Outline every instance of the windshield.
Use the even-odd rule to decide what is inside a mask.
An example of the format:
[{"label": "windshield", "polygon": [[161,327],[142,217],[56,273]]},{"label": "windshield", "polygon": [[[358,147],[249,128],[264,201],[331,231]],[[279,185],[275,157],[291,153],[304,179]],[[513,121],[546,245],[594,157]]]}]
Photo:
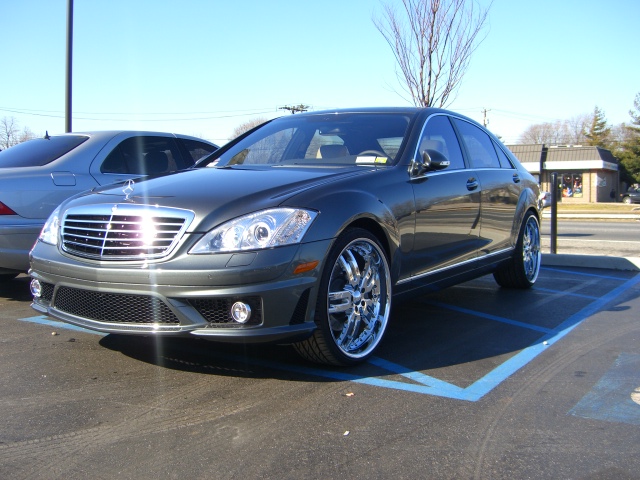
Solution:
[{"label": "windshield", "polygon": [[412,116],[406,114],[390,113],[337,113],[313,115],[294,115],[277,119],[252,133],[222,154],[219,159],[208,166],[257,165],[284,166],[327,166],[364,164],[389,165],[393,164],[406,134]]},{"label": "windshield", "polygon": [[88,136],[72,135],[63,135],[34,139],[18,144],[0,152],[0,168],[29,167],[46,165],[72,150],[88,139]]}]

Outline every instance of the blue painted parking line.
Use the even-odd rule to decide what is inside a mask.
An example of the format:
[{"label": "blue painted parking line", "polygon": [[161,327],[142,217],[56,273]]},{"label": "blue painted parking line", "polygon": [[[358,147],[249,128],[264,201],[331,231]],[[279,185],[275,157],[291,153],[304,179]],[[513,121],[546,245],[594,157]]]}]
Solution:
[{"label": "blue painted parking line", "polygon": [[551,271],[561,273],[566,273],[571,275],[592,277],[613,280],[618,281],[622,280],[619,277],[594,273],[580,272],[551,267],[541,267],[541,270]]},{"label": "blue painted parking line", "polygon": [[[405,381],[392,380],[378,376],[363,376],[337,370],[330,370],[298,364],[291,364],[265,359],[223,354],[221,358],[306,375],[310,375],[342,381],[349,381],[372,386],[469,401],[477,401],[534,359],[550,345],[555,344],[585,320],[602,309],[620,295],[640,283],[640,275],[636,275],[569,317],[556,328],[550,329],[528,324],[505,318],[438,302],[425,301],[429,304],[478,317],[540,332],[545,334],[529,346],[519,352],[467,387],[461,387],[378,357],[369,358],[368,363],[407,380]],[[83,331],[94,334],[103,335],[97,332],[50,320],[43,316],[22,319],[20,320],[63,328]],[[600,276],[606,278],[614,278],[618,281],[625,280],[621,278]]]},{"label": "blue painted parking line", "polygon": [[493,315],[444,303],[435,301],[425,301],[424,303],[458,312],[499,322],[544,333],[551,333],[553,330],[535,325],[517,321]]},{"label": "blue painted parking line", "polygon": [[19,320],[37,324],[50,326],[55,328],[64,329],[89,333],[101,336],[106,336],[105,333],[95,331],[87,329],[63,322],[53,320],[46,316],[42,315],[33,317],[18,319]]},{"label": "blue painted parking line", "polygon": [[566,292],[566,291],[543,288],[536,285],[534,288],[537,291],[545,292],[555,294],[561,296],[569,296],[588,299],[597,299],[600,297],[596,296],[580,294],[572,292]]}]

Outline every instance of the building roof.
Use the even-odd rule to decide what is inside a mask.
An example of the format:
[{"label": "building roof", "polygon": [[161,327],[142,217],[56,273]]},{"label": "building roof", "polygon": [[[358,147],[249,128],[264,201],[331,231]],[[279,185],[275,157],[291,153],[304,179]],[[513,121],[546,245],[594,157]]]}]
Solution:
[{"label": "building roof", "polygon": [[516,156],[526,169],[533,173],[540,173],[541,164],[545,170],[609,170],[616,171],[619,167],[619,161],[609,150],[592,146],[549,146],[542,144],[527,144],[525,145],[507,145],[511,152]]},{"label": "building roof", "polygon": [[563,162],[580,161],[601,161],[614,164],[618,164],[618,159],[608,150],[599,147],[589,146],[552,146],[548,148],[546,161],[550,162],[565,161]]}]

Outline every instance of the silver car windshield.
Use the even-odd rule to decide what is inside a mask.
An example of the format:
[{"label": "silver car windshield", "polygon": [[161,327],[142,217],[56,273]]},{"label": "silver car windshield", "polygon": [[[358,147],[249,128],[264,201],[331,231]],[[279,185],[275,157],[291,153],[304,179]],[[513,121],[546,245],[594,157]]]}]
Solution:
[{"label": "silver car windshield", "polygon": [[214,166],[253,165],[286,166],[328,166],[365,164],[388,165],[393,164],[407,132],[411,117],[410,115],[394,113],[353,113],[333,114],[294,115],[277,119],[265,125],[252,133],[221,155]]}]

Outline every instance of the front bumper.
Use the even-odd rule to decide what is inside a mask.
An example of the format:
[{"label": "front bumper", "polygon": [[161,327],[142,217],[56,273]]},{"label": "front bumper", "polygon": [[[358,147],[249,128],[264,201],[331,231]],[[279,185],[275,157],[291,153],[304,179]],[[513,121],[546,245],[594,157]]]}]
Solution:
[{"label": "front bumper", "polygon": [[[324,259],[332,241],[317,242],[243,254],[188,255],[153,264],[114,264],[117,262],[91,262],[63,254],[55,247],[38,242],[32,253],[30,275],[41,285],[41,294],[33,300],[32,307],[39,312],[72,324],[107,333],[180,336],[195,335],[226,342],[292,342],[309,336],[316,327],[313,317],[322,262],[313,270],[297,275],[292,272],[300,264]],[[229,311],[236,301],[250,306],[251,316],[245,324],[234,321]]]}]

